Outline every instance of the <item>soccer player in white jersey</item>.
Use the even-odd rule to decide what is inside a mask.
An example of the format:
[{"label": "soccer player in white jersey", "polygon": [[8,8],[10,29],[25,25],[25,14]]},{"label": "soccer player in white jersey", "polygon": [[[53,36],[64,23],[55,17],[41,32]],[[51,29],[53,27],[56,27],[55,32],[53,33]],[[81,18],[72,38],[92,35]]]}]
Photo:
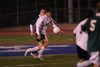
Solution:
[{"label": "soccer player in white jersey", "polygon": [[30,31],[31,33],[29,34],[33,35],[34,34],[33,31],[33,27],[36,23],[37,19],[42,16],[45,15],[45,9],[43,8],[40,9],[40,14],[34,18],[34,19],[30,25]]},{"label": "soccer player in white jersey", "polygon": [[[78,58],[80,59],[78,63],[77,62],[76,67],[83,67],[85,63],[86,65],[86,62],[88,66],[89,65],[92,63],[88,61],[90,57],[89,53],[87,51],[87,46],[88,34],[85,32],[81,30],[81,26],[85,24],[87,22],[88,18],[92,18],[90,17],[94,16],[94,12],[91,10],[90,9],[87,13],[87,18],[81,21],[74,30],[73,33],[74,33],[76,38],[77,48]],[[84,61],[85,61],[85,62],[84,63]]]},{"label": "soccer player in white jersey", "polygon": [[[30,33],[33,37],[34,32],[33,34],[33,26],[35,25],[36,27],[36,23],[37,19],[45,15],[45,9],[43,8],[40,9],[40,14],[34,18],[34,19],[30,25],[30,32],[32,33]],[[37,54],[37,51],[33,51],[32,50],[27,48],[26,47],[26,51],[27,49],[29,50],[27,51],[31,51],[33,52],[31,52],[31,55],[35,58],[37,58],[35,54],[36,52]],[[38,42],[39,45],[38,46],[39,50],[41,48],[42,44],[41,42]],[[27,53],[27,52],[24,54],[26,57]]]},{"label": "soccer player in white jersey", "polygon": [[[47,32],[46,34],[46,32],[49,24],[52,24],[53,27],[57,27],[54,22],[54,21],[51,16],[51,11],[52,10],[48,9],[47,8],[46,13],[44,16],[38,18],[36,24],[36,29],[37,41],[42,43],[40,49],[39,46],[37,46],[33,48],[31,48],[31,52],[32,51],[38,51],[38,59],[43,60],[43,59],[42,55],[46,48],[48,44]],[[26,55],[29,51],[30,53],[30,49],[27,49],[25,53]],[[59,33],[63,33],[64,32],[60,30]]]}]

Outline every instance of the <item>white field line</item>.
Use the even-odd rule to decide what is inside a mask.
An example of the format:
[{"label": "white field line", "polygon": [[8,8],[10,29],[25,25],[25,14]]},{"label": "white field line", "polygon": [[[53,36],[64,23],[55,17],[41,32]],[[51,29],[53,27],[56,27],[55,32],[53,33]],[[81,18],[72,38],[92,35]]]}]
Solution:
[{"label": "white field line", "polygon": [[[73,61],[75,62],[64,62],[52,63],[43,63],[35,64],[31,64],[19,65],[13,66],[16,67],[25,67],[32,66],[45,65],[56,64],[60,64],[73,63],[78,61]],[[10,66],[3,66],[6,67],[12,67]]]}]

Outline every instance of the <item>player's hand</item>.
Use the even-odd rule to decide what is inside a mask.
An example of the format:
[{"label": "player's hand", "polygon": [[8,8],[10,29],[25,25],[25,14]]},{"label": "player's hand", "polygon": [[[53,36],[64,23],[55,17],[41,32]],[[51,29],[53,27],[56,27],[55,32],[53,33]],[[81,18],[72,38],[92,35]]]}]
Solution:
[{"label": "player's hand", "polygon": [[41,39],[40,35],[38,35],[37,38],[39,41]]},{"label": "player's hand", "polygon": [[48,38],[45,38],[44,42],[45,41],[47,44],[48,42]]},{"label": "player's hand", "polygon": [[63,36],[64,32],[65,31],[60,30],[59,34],[62,34]]},{"label": "player's hand", "polygon": [[33,36],[34,34],[34,32],[31,32],[30,35]]}]

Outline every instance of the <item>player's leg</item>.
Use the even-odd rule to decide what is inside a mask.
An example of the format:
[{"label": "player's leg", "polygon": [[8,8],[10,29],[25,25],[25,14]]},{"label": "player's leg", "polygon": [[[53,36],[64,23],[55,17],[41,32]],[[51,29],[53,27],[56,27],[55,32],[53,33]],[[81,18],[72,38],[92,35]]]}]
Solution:
[{"label": "player's leg", "polygon": [[76,65],[76,67],[78,67],[87,66],[91,64],[91,62],[89,60],[90,57],[87,51],[85,51],[78,46],[77,45],[77,50],[79,61]]},{"label": "player's leg", "polygon": [[[35,58],[37,58],[36,53],[40,50],[43,45],[43,41],[45,38],[46,37],[42,34],[40,34],[41,39],[39,40],[37,39],[39,45],[38,46],[38,50],[36,51],[32,51],[31,55]],[[36,34],[36,36],[37,36],[37,35]]]},{"label": "player's leg", "polygon": [[93,67],[100,67],[100,65],[98,65],[94,64]]},{"label": "player's leg", "polygon": [[39,55],[38,53],[38,59],[43,60],[44,60],[42,56],[44,51],[45,51],[45,50],[47,46],[47,41],[45,42],[44,40],[44,43],[39,52],[38,51]]},{"label": "player's leg", "polygon": [[87,67],[92,64],[92,62],[88,60],[85,61],[80,63],[77,63],[76,67]]},{"label": "player's leg", "polygon": [[[39,42],[39,46],[37,46],[33,48],[27,48],[26,47],[24,56],[26,56],[28,52],[33,51],[33,52],[35,55],[40,48],[41,42],[40,44],[41,40],[35,39]],[[36,37],[37,39],[37,35],[36,33]],[[32,52],[31,55],[33,55]]]},{"label": "player's leg", "polygon": [[90,58],[89,60],[95,65],[92,67],[100,67],[100,52],[98,51],[94,52],[90,52],[91,57]]},{"label": "player's leg", "polygon": [[89,60],[90,56],[89,53],[78,46],[77,47],[78,58],[80,59],[79,62],[80,63],[86,61],[84,60]]},{"label": "player's leg", "polygon": [[26,56],[28,52],[33,51],[38,51],[38,46],[37,46],[33,48],[26,48],[25,51],[24,56]]},{"label": "player's leg", "polygon": [[43,44],[41,43],[43,42],[39,42],[38,49],[37,51],[33,51],[31,52],[31,56],[33,56],[33,58],[37,58],[37,56],[36,55],[41,48]]},{"label": "player's leg", "polygon": [[48,44],[48,38],[45,38],[45,36],[43,36],[44,38],[43,42],[43,46],[41,48],[38,53],[39,53],[38,56],[39,59],[42,60],[43,60],[42,55],[46,48]]}]

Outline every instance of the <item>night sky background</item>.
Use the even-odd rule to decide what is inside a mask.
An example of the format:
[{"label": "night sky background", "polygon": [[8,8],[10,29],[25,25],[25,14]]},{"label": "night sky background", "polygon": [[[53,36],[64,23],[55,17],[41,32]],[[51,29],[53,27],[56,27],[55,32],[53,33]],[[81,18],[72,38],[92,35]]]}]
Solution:
[{"label": "night sky background", "polygon": [[[0,27],[13,27],[18,25],[19,26],[29,25],[32,21],[37,14],[38,16],[39,10],[40,8],[49,7],[53,10],[53,17],[55,20],[55,10],[54,12],[55,8],[55,0],[0,0]],[[58,15],[58,17],[57,15],[58,21],[56,22],[61,23],[65,22],[67,23],[68,21],[68,17],[65,21],[63,16],[64,14],[63,15],[64,10],[63,12],[64,6],[64,2],[66,2],[65,4],[67,10],[68,8],[68,0],[56,0],[56,7],[58,11],[57,10]],[[83,8],[88,9],[88,0],[80,0],[80,8]],[[100,0],[91,0],[91,8],[96,8],[96,3]],[[76,2],[79,0],[73,0],[73,8],[77,8],[78,7],[78,3]],[[19,15],[18,20],[19,21],[17,21],[16,17],[17,19],[17,10],[18,12],[18,17]],[[77,19],[73,20],[76,22]],[[68,10],[65,11],[68,12]],[[83,16],[82,19],[84,18]],[[16,23],[19,22],[18,24]]]}]

